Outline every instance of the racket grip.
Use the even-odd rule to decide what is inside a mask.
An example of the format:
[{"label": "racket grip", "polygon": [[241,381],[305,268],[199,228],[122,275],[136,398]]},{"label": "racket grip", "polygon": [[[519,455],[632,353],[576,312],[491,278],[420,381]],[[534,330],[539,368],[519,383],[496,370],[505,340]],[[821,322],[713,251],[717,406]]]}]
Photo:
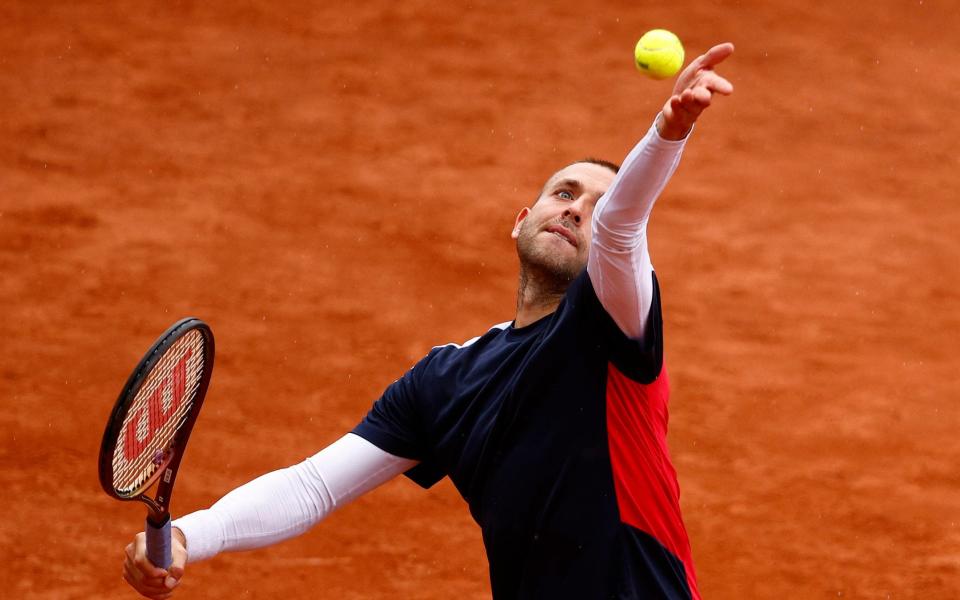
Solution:
[{"label": "racket grip", "polygon": [[169,515],[166,515],[163,524],[159,527],[153,524],[148,517],[145,524],[146,546],[146,551],[147,557],[153,565],[167,570],[172,565],[171,536],[171,521]]}]

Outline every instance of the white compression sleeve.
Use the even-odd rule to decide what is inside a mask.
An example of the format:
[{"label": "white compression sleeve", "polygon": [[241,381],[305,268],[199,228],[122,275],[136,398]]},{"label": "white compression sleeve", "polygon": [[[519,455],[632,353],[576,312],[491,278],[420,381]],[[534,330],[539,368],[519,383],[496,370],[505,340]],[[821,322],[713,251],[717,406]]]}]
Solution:
[{"label": "white compression sleeve", "polygon": [[652,267],[647,247],[646,225],[655,202],[678,165],[686,140],[672,141],[661,138],[654,124],[643,138],[626,157],[617,176],[594,210],[592,225],[592,239],[588,262],[588,272],[603,307],[627,336],[638,340],[642,339],[652,300]]},{"label": "white compression sleeve", "polygon": [[183,532],[187,542],[188,562],[194,562],[211,557],[222,551],[244,550],[266,546],[302,534],[337,508],[415,466],[417,461],[398,457],[385,452],[366,440],[354,434],[348,434],[317,454],[296,465],[264,475],[230,492],[210,508],[192,513],[174,521],[172,525]]}]

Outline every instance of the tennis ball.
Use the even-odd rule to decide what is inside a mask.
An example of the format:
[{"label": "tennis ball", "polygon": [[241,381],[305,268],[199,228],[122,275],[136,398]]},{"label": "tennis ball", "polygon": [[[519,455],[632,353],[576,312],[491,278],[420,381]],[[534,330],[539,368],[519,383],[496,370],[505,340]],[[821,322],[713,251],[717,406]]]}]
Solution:
[{"label": "tennis ball", "polygon": [[635,49],[635,64],[638,70],[652,78],[660,80],[671,77],[679,71],[684,61],[684,48],[678,37],[671,32],[663,29],[654,29],[644,34],[637,43]]}]

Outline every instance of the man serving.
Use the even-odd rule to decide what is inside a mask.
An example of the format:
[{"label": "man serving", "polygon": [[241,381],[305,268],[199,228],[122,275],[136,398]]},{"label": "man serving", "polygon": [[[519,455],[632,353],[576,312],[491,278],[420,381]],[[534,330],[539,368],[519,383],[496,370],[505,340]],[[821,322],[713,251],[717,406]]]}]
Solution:
[{"label": "man serving", "polygon": [[304,532],[340,506],[402,473],[425,488],[450,476],[483,532],[494,599],[699,598],[689,541],[680,515],[678,482],[666,446],[668,381],[663,362],[663,335],[659,288],[648,254],[646,226],[654,204],[676,167],[691,129],[716,94],[729,95],[734,87],[713,69],[733,52],[733,44],[720,44],[696,59],[680,74],[672,95],[622,166],[591,158],[568,165],[550,177],[532,207],[521,209],[512,232],[521,264],[516,317],[465,343],[437,346],[387,389],[355,430],[304,462],[261,477],[234,490],[212,506],[174,521],[173,566],[160,570],[146,559],[142,532],[127,548],[123,575],[138,592],[155,600],[172,596],[186,565],[222,552],[267,546]]}]

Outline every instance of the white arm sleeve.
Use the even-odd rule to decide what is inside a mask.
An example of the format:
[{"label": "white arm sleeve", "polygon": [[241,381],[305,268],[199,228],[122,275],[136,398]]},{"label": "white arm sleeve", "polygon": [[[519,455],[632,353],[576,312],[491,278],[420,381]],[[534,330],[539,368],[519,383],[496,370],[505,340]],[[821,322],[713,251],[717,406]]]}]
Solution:
[{"label": "white arm sleeve", "polygon": [[654,123],[643,138],[626,157],[617,176],[595,207],[592,220],[592,239],[588,261],[588,272],[601,304],[624,334],[633,339],[642,340],[653,294],[652,269],[647,244],[646,225],[655,202],[679,163],[686,140],[672,141],[660,138]]},{"label": "white arm sleeve", "polygon": [[348,434],[317,454],[296,465],[264,475],[230,492],[210,508],[192,513],[174,521],[172,525],[183,532],[187,542],[188,562],[194,562],[211,557],[223,551],[243,550],[267,546],[303,533],[336,509],[416,465],[417,461],[391,455],[356,434]]}]

